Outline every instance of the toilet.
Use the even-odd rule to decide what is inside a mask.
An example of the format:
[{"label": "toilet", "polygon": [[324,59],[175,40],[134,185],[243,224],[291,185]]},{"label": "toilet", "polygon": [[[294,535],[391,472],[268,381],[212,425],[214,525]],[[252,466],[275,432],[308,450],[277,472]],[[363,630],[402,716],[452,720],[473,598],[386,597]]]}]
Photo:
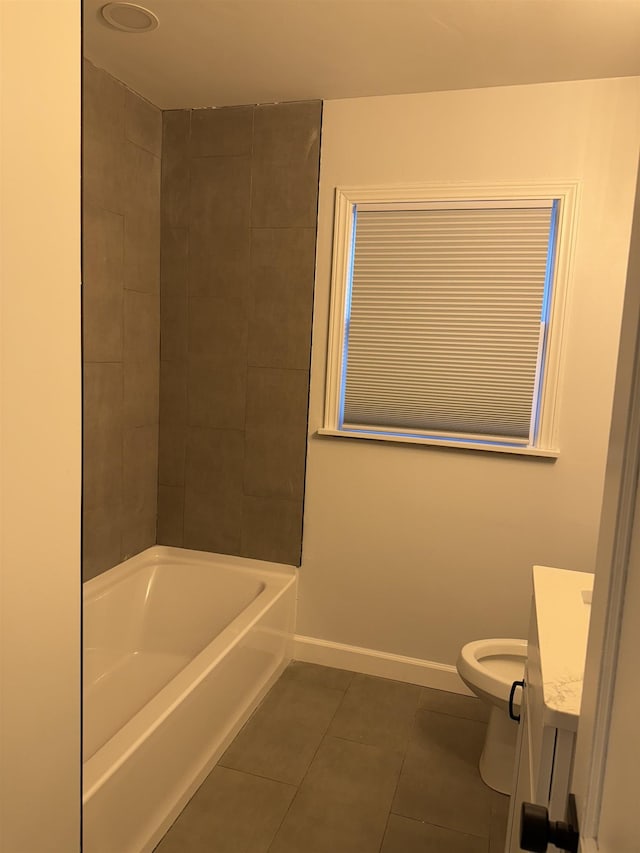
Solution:
[{"label": "toilet", "polygon": [[[479,764],[480,776],[489,787],[504,794],[511,794],[513,768],[518,724],[509,717],[509,699],[513,682],[523,680],[527,651],[527,641],[520,639],[485,639],[466,644],[461,650],[457,663],[457,671],[463,681],[475,695],[490,706],[490,715],[483,749]],[[517,689],[514,694],[513,707],[514,715],[519,713],[521,690]]]}]

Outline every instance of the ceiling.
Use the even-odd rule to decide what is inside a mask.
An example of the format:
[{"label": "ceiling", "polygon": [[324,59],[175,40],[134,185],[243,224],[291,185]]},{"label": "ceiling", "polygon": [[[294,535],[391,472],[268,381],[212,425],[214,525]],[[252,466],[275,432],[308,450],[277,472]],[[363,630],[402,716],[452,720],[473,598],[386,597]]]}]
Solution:
[{"label": "ceiling", "polygon": [[633,75],[640,75],[640,0],[136,0],[159,16],[159,29],[142,35],[112,30],[101,21],[100,9],[106,0],[84,0],[84,55],[163,109],[314,99],[329,99]]}]

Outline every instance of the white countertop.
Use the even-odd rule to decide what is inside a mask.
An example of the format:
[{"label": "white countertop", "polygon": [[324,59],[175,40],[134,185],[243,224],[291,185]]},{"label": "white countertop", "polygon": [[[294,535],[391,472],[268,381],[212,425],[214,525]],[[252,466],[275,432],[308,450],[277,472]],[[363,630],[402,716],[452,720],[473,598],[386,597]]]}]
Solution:
[{"label": "white countertop", "polygon": [[533,566],[533,581],[541,676],[546,725],[575,730],[580,711],[584,670],[591,606],[591,596],[594,580],[593,574],[541,566]]}]

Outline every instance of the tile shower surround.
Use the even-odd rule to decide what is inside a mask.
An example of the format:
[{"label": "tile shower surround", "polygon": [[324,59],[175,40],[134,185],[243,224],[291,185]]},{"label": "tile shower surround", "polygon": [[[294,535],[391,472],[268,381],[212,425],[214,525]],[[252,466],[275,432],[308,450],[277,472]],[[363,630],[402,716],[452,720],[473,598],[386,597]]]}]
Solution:
[{"label": "tile shower surround", "polygon": [[156,531],[160,308],[160,196],[162,121],[161,111],[85,60],[83,72],[83,367],[84,378],[83,499],[83,575],[86,580],[155,543]]},{"label": "tile shower surround", "polygon": [[85,60],[83,100],[83,283],[84,419],[83,572],[86,580],[157,542],[296,564],[300,559],[310,352],[321,102],[162,112]]},{"label": "tile shower surround", "polygon": [[320,101],[271,105],[163,112],[161,287],[161,337],[158,543],[293,564],[300,563],[315,249],[321,108]]}]

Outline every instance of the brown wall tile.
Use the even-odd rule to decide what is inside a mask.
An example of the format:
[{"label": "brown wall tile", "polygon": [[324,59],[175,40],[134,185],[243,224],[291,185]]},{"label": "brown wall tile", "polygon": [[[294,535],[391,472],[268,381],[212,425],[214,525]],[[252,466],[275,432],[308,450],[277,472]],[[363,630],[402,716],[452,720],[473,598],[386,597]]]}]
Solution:
[{"label": "brown wall tile", "polygon": [[244,440],[241,430],[213,429],[206,429],[190,427],[187,435],[186,485],[189,490],[200,494],[213,493],[222,499],[226,494],[236,492],[242,483],[242,472],[244,452]]},{"label": "brown wall tile", "polygon": [[188,367],[188,422],[190,426],[206,427],[226,429],[244,429],[245,421],[246,391],[246,366],[241,363],[220,367],[213,365],[207,361],[190,359]]},{"label": "brown wall tile", "polygon": [[123,435],[123,490],[122,505],[123,509],[122,528],[122,560],[156,543],[157,500],[158,432],[156,425],[139,427],[125,428]]},{"label": "brown wall tile", "polygon": [[109,139],[114,138],[120,139],[124,137],[125,111],[125,96],[127,91],[123,85],[108,74],[94,66],[91,62],[83,60],[83,133]]},{"label": "brown wall tile", "polygon": [[128,362],[124,365],[123,377],[124,397],[124,422],[126,426],[142,426],[157,425],[159,418],[159,363],[157,359]]},{"label": "brown wall tile", "polygon": [[246,306],[243,300],[238,298],[220,299],[208,297],[192,297],[189,301],[188,336],[188,355],[204,359],[217,367],[234,366],[240,363],[246,363],[247,341],[247,317]]},{"label": "brown wall tile", "polygon": [[187,419],[187,367],[185,362],[162,361],[160,367],[160,424],[169,426],[186,425]]},{"label": "brown wall tile", "polygon": [[190,229],[189,254],[189,295],[196,297],[240,298],[245,299],[248,291],[251,243],[249,228],[244,226],[226,227],[204,227],[200,222],[194,222]]},{"label": "brown wall tile", "polygon": [[83,502],[86,509],[96,510],[104,506],[118,505],[121,497],[122,480],[123,381],[121,364],[103,363],[90,363],[85,366],[83,396],[84,417],[83,434]]},{"label": "brown wall tile", "polygon": [[139,96],[127,90],[125,98],[125,134],[128,140],[145,149],[159,158],[161,154],[162,138],[162,111]]},{"label": "brown wall tile", "polygon": [[83,174],[82,191],[83,199],[102,207],[107,210],[122,212],[122,197],[124,193],[124,186],[125,142],[121,140],[114,140],[110,143],[93,135],[86,134],[83,139]]},{"label": "brown wall tile", "polygon": [[[161,494],[161,528],[166,523],[167,539],[191,547],[298,564],[300,556],[314,268],[320,120],[321,104],[317,102],[164,113],[162,188],[163,240],[161,274],[163,300],[159,479]],[[185,290],[188,290],[186,360],[183,341]],[[189,186],[189,206],[185,208],[185,187]],[[185,526],[180,530],[181,506]]]},{"label": "brown wall tile", "polygon": [[251,105],[213,109],[194,109],[191,114],[191,134],[190,157],[196,157],[251,155],[252,147],[253,117],[254,109]]},{"label": "brown wall tile", "polygon": [[114,506],[119,504],[122,490],[122,428],[104,425],[100,428],[85,428],[83,436],[83,503],[85,510],[95,510],[105,506]]},{"label": "brown wall tile", "polygon": [[[157,293],[160,285],[160,238],[159,215],[153,216],[138,214],[126,214],[124,222],[124,285],[125,289],[149,293]],[[157,199],[160,193],[156,192]]]},{"label": "brown wall tile", "polygon": [[215,494],[198,494],[185,487],[184,534],[184,547],[193,549],[225,554],[238,554],[240,547],[240,535],[242,511],[242,491],[231,493],[222,498]]},{"label": "brown wall tile", "polygon": [[188,162],[165,162],[163,157],[162,170],[162,225],[170,227],[185,227],[189,220],[189,171]]},{"label": "brown wall tile", "polygon": [[125,87],[109,75],[84,61],[83,90],[83,198],[114,212],[120,212],[124,185],[123,178],[125,138],[124,131]]},{"label": "brown wall tile", "polygon": [[160,162],[159,113],[104,72],[85,62],[84,93],[83,232],[84,396],[83,571],[86,577],[96,575],[155,542],[158,451],[159,298]]},{"label": "brown wall tile", "polygon": [[[306,103],[163,113],[161,148],[159,112],[103,73],[88,67],[85,103],[85,199],[101,206],[87,232],[90,247],[84,274],[94,262],[94,303],[85,305],[86,319],[98,327],[86,343],[92,355],[111,360],[120,401],[106,413],[89,366],[87,393],[91,397],[86,456],[95,460],[86,495],[97,507],[88,511],[96,522],[86,539],[87,571],[98,571],[154,541],[157,499],[161,537],[176,544],[297,563],[299,559],[305,449],[310,327],[314,266],[320,103]],[[161,388],[158,392],[159,278],[163,302]],[[114,466],[104,461],[119,457],[120,490]],[[111,310],[113,320],[108,333],[103,322]],[[157,432],[158,393],[161,429]]]},{"label": "brown wall tile", "polygon": [[317,164],[319,156],[320,138],[320,125],[322,106],[322,101],[303,102],[260,105],[255,109],[254,128],[253,155],[256,160],[268,160],[273,162],[288,163],[294,160],[312,161]]},{"label": "brown wall tile", "polygon": [[158,544],[167,545],[177,547],[183,547],[184,541],[184,489],[180,487],[160,485],[158,489],[158,517],[157,538]]},{"label": "brown wall tile", "polygon": [[302,505],[301,501],[294,501],[245,496],[243,500],[241,555],[249,557],[292,565],[299,566],[301,561]]},{"label": "brown wall tile", "polygon": [[158,295],[142,293],[132,291],[125,291],[124,298],[124,362],[146,362],[159,359],[160,346],[159,309]]},{"label": "brown wall tile", "polygon": [[184,532],[184,547],[193,549],[225,554],[238,554],[240,550],[242,514],[242,494],[240,490],[221,497],[214,493],[199,494],[185,487]]},{"label": "brown wall tile", "polygon": [[124,148],[124,156],[123,177],[125,184],[125,191],[122,197],[122,208],[125,215],[135,215],[149,218],[159,226],[160,220],[159,197],[161,186],[161,163],[160,158],[134,144],[127,141]]},{"label": "brown wall tile", "polygon": [[164,226],[177,227],[189,225],[189,185],[190,181],[189,156],[190,111],[183,110],[163,111],[162,174],[162,221]]},{"label": "brown wall tile", "polygon": [[187,430],[186,424],[178,425],[170,425],[161,421],[159,432],[159,471],[158,475],[159,483],[163,485],[183,487],[185,479],[186,444]]},{"label": "brown wall tile", "polygon": [[302,433],[306,431],[309,384],[309,372],[302,370],[285,370],[266,368],[249,367],[247,378],[246,426],[250,428],[269,428],[278,429],[282,427]]},{"label": "brown wall tile", "polygon": [[245,495],[303,500],[306,442],[306,431],[294,430],[281,426],[280,428],[262,429],[247,428],[245,434],[244,491]]},{"label": "brown wall tile", "polygon": [[93,510],[105,506],[117,505],[120,501],[122,482],[122,364],[87,364],[85,371],[84,381],[83,476],[83,499],[85,508]]},{"label": "brown wall tile", "polygon": [[279,303],[272,300],[263,292],[254,297],[249,311],[248,348],[248,361],[249,365],[293,369],[308,369],[310,360],[311,328],[312,322],[311,309],[294,302],[288,303]]},{"label": "brown wall tile", "polygon": [[184,535],[185,547],[229,553],[239,553],[242,511],[242,471],[244,451],[243,435],[241,431],[190,428],[188,433],[185,484]]},{"label": "brown wall tile", "polygon": [[315,228],[275,228],[251,229],[251,289],[254,294],[264,292],[272,299],[279,302],[300,301],[309,307],[312,301],[315,270],[315,237]]},{"label": "brown wall tile", "polygon": [[121,504],[112,505],[104,504],[94,509],[83,509],[82,526],[82,575],[83,581],[89,580],[120,562],[121,548]]},{"label": "brown wall tile", "polygon": [[299,369],[309,368],[315,257],[315,229],[270,229],[252,229],[251,238],[252,243],[249,310],[249,363],[253,365]]},{"label": "brown wall tile", "polygon": [[311,161],[303,160],[285,163],[258,160],[254,161],[252,173],[251,222],[252,227],[286,228],[291,227],[310,228],[315,227],[317,214],[318,176],[318,164]]},{"label": "brown wall tile", "polygon": [[199,223],[200,227],[204,229],[223,226],[248,226],[250,218],[251,180],[251,158],[246,156],[233,157],[193,158],[190,163],[190,221]]},{"label": "brown wall tile", "polygon": [[[179,296],[187,294],[187,290],[189,255],[189,229],[185,227],[175,228],[168,226],[163,226],[161,232],[161,263],[160,278],[162,299],[166,296]],[[165,207],[164,196],[163,196],[163,211]]]},{"label": "brown wall tile", "polygon": [[186,293],[176,296],[161,296],[161,314],[160,351],[162,360],[174,361],[186,359],[188,338],[187,333],[188,301]]},{"label": "brown wall tile", "polygon": [[86,363],[84,370],[83,396],[84,414],[84,428],[98,427],[105,423],[121,427],[123,422],[122,413],[122,363]]},{"label": "brown wall tile", "polygon": [[123,333],[123,217],[86,201],[83,212],[83,335],[84,359],[88,361],[118,361],[122,359]]}]

